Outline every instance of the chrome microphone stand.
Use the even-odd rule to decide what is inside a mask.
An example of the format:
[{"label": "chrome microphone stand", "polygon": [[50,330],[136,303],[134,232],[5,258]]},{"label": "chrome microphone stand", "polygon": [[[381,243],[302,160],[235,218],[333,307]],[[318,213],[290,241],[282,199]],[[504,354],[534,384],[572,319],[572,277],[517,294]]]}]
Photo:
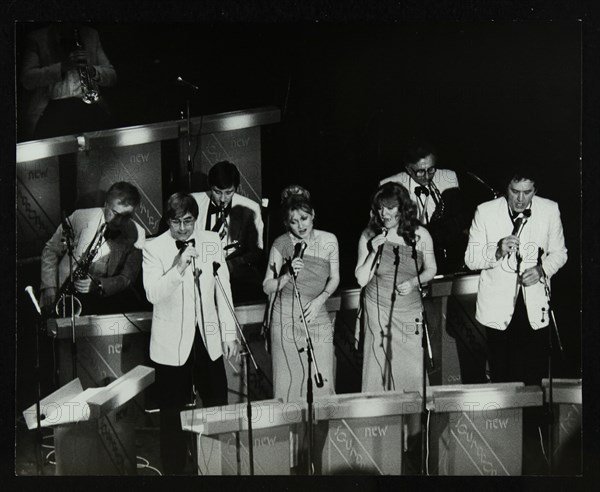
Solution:
[{"label": "chrome microphone stand", "polygon": [[[392,384],[393,377],[392,376],[392,325],[393,315],[396,298],[396,287],[399,263],[399,246],[393,246],[394,258],[394,278],[392,286],[390,313],[388,323],[386,327],[387,331],[387,335],[381,330],[382,346],[384,350],[385,362],[383,380],[383,385],[386,391],[390,391],[393,389]],[[383,345],[385,339],[385,347]]]},{"label": "chrome microphone stand", "polygon": [[36,464],[38,475],[43,475],[43,467],[44,463],[43,456],[43,437],[41,427],[41,422],[42,418],[41,413],[41,381],[40,358],[40,332],[44,324],[44,317],[37,301],[33,293],[33,290],[29,285],[25,290],[29,295],[35,307],[38,314],[36,325],[36,334],[35,338],[36,348],[35,372],[36,386],[36,419],[37,427],[36,431],[37,437]]},{"label": "chrome microphone stand", "polygon": [[319,370],[317,361],[314,354],[314,350],[307,323],[304,314],[304,310],[297,285],[295,273],[290,273],[292,279],[294,294],[298,304],[300,311],[301,320],[305,331],[306,341],[306,348],[299,348],[300,353],[306,350],[307,354],[308,367],[307,388],[307,403],[308,443],[308,475],[314,475],[312,459],[313,455],[313,397],[312,374],[312,369],[314,364],[315,376],[315,382],[318,388],[323,387],[324,383],[322,375]]},{"label": "chrome microphone stand", "polygon": [[[545,273],[542,267],[542,280],[548,304],[548,314],[550,326],[548,332],[548,405],[547,409],[548,429],[548,475],[552,475],[553,469],[554,439],[553,432],[554,428],[553,389],[553,376],[552,372],[553,366],[553,358],[552,354],[553,346],[552,338],[553,328],[556,335],[559,351],[562,357],[564,351],[551,302],[551,291]],[[540,246],[538,249],[538,266],[541,266],[541,258],[544,252]],[[542,317],[544,314],[544,308],[542,308]]]},{"label": "chrome microphone stand", "polygon": [[65,293],[63,299],[62,308],[63,306],[63,317],[65,314],[64,310],[66,306],[67,296],[68,296],[70,303],[70,323],[72,339],[71,348],[72,370],[72,379],[77,378],[77,349],[75,327],[75,293],[73,261],[74,259],[74,234],[68,218],[65,218],[63,222],[63,234],[67,249],[67,253],[69,260],[69,276],[70,294]]},{"label": "chrome microphone stand", "polygon": [[243,331],[235,314],[235,311],[224,289],[217,272],[221,265],[217,262],[213,262],[213,274],[218,285],[235,322],[236,328],[242,342],[243,350],[241,355],[245,356],[245,362],[247,403],[246,407],[247,411],[248,427],[248,437],[249,463],[250,475],[254,475],[254,463],[252,421],[252,409],[250,391],[250,365],[248,360],[249,358],[258,374],[258,366],[251,349],[244,335]]},{"label": "chrome microphone stand", "polygon": [[[421,412],[421,475],[426,475],[426,447],[428,439],[427,432],[427,415],[426,398],[427,376],[427,370],[426,366],[427,356],[429,357],[431,368],[435,368],[428,327],[428,323],[425,309],[423,301],[423,289],[420,277],[417,258],[416,241],[412,242],[412,257],[415,263],[417,284],[421,306],[422,330],[422,389]],[[418,329],[419,321],[417,317],[416,322],[417,330],[416,334],[418,334]]]},{"label": "chrome microphone stand", "polygon": [[[187,128],[186,145],[186,156],[188,180],[188,191],[191,192],[192,190],[192,186],[193,164],[191,156],[191,127],[190,104],[190,95],[188,90],[186,97],[186,124]],[[183,77],[178,76],[176,80],[179,83],[195,91],[199,90],[198,86],[189,82],[182,78]],[[183,120],[183,113],[182,118]]]}]

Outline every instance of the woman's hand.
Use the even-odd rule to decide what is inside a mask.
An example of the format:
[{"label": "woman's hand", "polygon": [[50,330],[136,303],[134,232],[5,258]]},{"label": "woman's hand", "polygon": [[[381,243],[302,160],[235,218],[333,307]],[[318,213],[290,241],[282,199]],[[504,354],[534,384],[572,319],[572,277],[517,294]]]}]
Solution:
[{"label": "woman's hand", "polygon": [[396,290],[399,294],[404,296],[411,292],[415,288],[415,284],[413,280],[414,279],[412,279],[404,281],[396,286]]},{"label": "woman's hand", "polygon": [[325,302],[324,296],[318,296],[304,305],[304,316],[308,324],[315,319],[318,315],[321,308]]},{"label": "woman's hand", "polygon": [[304,264],[303,259],[298,257],[298,258],[293,259],[291,262],[291,269],[290,273],[293,273],[296,277],[300,271],[304,268]]},{"label": "woman's hand", "polygon": [[387,239],[387,235],[383,233],[380,234],[370,239],[371,247],[373,252],[377,252],[378,248],[385,243]]}]

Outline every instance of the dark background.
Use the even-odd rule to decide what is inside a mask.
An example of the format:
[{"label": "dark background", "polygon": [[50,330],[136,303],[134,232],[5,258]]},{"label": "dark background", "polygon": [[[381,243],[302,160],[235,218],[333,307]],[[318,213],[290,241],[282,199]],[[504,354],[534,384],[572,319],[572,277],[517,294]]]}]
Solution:
[{"label": "dark background", "polygon": [[[274,104],[282,110],[282,123],[263,128],[263,196],[271,198],[270,219],[271,240],[283,230],[277,208],[279,191],[288,184],[299,183],[311,191],[317,215],[317,227],[336,233],[341,243],[341,287],[355,287],[354,270],[358,237],[368,218],[369,199],[379,180],[403,169],[399,160],[407,139],[416,134],[428,137],[438,148],[438,167],[456,170],[471,213],[477,204],[493,197],[489,191],[465,172],[474,173],[499,191],[505,189],[507,169],[518,163],[537,168],[539,195],[559,201],[570,260],[553,279],[554,308],[568,354],[567,374],[577,377],[580,363],[580,293],[581,175],[580,170],[582,25],[578,22],[516,22],[365,24],[280,23],[276,24],[146,23],[94,23],[90,24],[98,30],[105,52],[117,70],[117,86],[102,91],[111,109],[116,127],[178,119],[190,92],[175,82],[177,75],[201,87],[191,98],[191,117]],[[22,22],[16,25],[17,67],[25,33],[47,24]],[[17,102],[26,94],[18,85]],[[177,167],[171,160],[162,165]]]}]

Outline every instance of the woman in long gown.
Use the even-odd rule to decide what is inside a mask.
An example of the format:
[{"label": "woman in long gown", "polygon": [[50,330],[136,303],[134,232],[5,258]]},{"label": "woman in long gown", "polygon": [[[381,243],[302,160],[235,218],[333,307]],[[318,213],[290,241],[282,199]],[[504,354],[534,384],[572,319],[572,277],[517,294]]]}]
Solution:
[{"label": "woman in long gown", "polygon": [[[337,237],[331,233],[315,229],[313,225],[315,213],[310,201],[310,193],[298,186],[291,186],[282,191],[282,215],[288,232],[278,237],[271,247],[268,267],[263,284],[264,292],[272,298],[271,323],[270,328],[273,371],[274,397],[288,401],[306,398],[308,368],[306,349],[301,354],[298,350],[306,347],[306,337],[293,287],[292,275],[296,275],[296,281],[319,369],[324,381],[323,387],[319,388],[313,383],[314,395],[334,394],[333,341],[333,320],[325,308],[325,302],[335,291],[339,283],[339,254]],[[302,243],[306,244],[300,254]]]},{"label": "woman in long gown", "polygon": [[[421,331],[422,305],[418,288],[417,265],[422,285],[428,282],[436,275],[436,264],[431,236],[416,218],[416,208],[406,189],[400,184],[390,182],[381,186],[374,195],[371,202],[371,220],[359,239],[358,258],[355,275],[360,286],[364,288],[363,324],[364,328],[364,342],[362,384],[362,392],[393,391],[420,391],[422,387],[422,362]],[[414,258],[416,252],[417,266]]]}]

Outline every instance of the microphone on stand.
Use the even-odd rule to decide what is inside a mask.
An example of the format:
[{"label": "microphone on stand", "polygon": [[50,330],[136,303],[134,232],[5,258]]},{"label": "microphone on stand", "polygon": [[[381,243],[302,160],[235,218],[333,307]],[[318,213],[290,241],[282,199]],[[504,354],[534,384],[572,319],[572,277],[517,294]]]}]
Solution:
[{"label": "microphone on stand", "polygon": [[493,194],[494,198],[498,198],[502,194],[496,190],[490,185],[482,179],[475,174],[467,171],[466,174],[470,176],[482,184]]},{"label": "microphone on stand", "polygon": [[531,215],[531,209],[527,209],[520,213],[515,221],[512,233],[512,235],[519,237],[521,232],[525,225],[528,219]]},{"label": "microphone on stand", "polygon": [[179,84],[185,85],[194,89],[195,90],[199,90],[199,87],[196,85],[186,80],[179,76],[176,78],[176,82],[181,83]]},{"label": "microphone on stand", "polygon": [[297,274],[293,271],[291,264],[294,259],[298,258],[302,259],[303,257],[304,252],[307,247],[307,243],[305,241],[301,241],[301,242],[296,243],[294,247],[294,254],[292,258],[290,258],[289,263],[289,268],[294,276],[294,278],[297,278]]},{"label": "microphone on stand", "polygon": [[32,286],[27,286],[24,290],[29,296],[36,309],[36,310],[40,315],[42,314],[41,309],[33,291],[33,290]]},{"label": "microphone on stand", "polygon": [[[381,244],[378,248],[374,262],[371,268],[372,270],[374,269],[376,270],[380,263],[383,251],[384,244]],[[382,227],[382,232],[386,237],[388,233],[388,229],[386,227]]]}]

